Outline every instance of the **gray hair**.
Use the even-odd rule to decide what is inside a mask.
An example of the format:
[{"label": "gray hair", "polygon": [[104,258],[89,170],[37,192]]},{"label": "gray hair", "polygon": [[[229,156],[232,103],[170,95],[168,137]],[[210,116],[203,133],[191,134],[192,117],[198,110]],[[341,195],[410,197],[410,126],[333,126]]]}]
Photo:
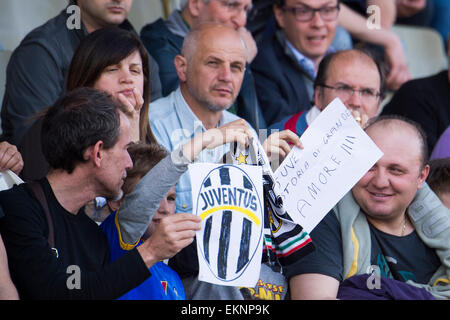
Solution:
[{"label": "gray hair", "polygon": [[[222,26],[228,29],[228,27],[222,24],[214,22],[207,22],[199,25],[190,30],[184,39],[181,51],[181,55],[186,58],[189,64],[194,55],[197,48],[197,43],[201,35],[205,28],[208,28],[212,26]],[[247,55],[247,49],[245,43],[241,37],[238,32],[233,29],[229,29],[236,32],[240,39],[243,48],[246,55]]]}]

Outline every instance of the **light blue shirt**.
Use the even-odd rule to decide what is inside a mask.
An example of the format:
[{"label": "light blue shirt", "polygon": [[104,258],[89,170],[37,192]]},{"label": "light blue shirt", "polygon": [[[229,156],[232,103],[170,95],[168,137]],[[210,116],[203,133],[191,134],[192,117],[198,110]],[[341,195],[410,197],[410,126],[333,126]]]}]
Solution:
[{"label": "light blue shirt", "polygon": [[286,39],[286,44],[291,51],[294,55],[298,62],[311,76],[314,80],[315,76],[315,66],[313,61],[305,56],[299,51]]},{"label": "light blue shirt", "polygon": [[[310,74],[314,80],[316,76],[315,65],[313,61],[305,56],[298,50],[286,39],[286,44],[291,51],[294,55],[300,65]],[[326,54],[332,53],[336,51],[333,46],[330,46],[327,51]]]},{"label": "light blue shirt", "polygon": [[[150,104],[149,113],[150,124],[154,135],[158,142],[169,151],[172,151],[180,145],[185,143],[196,135],[207,130],[195,115],[186,102],[181,92],[180,87],[166,97],[158,99]],[[192,212],[192,204],[191,185],[188,171],[181,176],[179,181],[176,186],[177,197],[175,202],[176,206],[176,212]],[[203,162],[216,163],[222,160],[223,155],[228,152],[230,148],[230,144],[226,144],[213,149],[206,149],[201,152],[197,158],[196,162]],[[223,111],[222,116],[218,125],[221,126],[227,123],[240,119],[239,117],[227,111]]]}]

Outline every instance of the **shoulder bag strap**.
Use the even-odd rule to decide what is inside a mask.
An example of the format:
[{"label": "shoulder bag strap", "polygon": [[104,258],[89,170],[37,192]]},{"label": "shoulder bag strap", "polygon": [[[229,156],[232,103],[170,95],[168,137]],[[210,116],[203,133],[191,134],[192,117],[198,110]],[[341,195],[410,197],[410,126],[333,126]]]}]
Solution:
[{"label": "shoulder bag strap", "polygon": [[58,252],[55,246],[54,234],[53,223],[51,215],[49,211],[49,210],[46,198],[41,185],[39,182],[35,181],[29,181],[28,184],[33,192],[35,196],[40,203],[45,213],[48,225],[49,231],[48,238],[48,242],[52,250],[56,256],[57,258],[58,256]]}]

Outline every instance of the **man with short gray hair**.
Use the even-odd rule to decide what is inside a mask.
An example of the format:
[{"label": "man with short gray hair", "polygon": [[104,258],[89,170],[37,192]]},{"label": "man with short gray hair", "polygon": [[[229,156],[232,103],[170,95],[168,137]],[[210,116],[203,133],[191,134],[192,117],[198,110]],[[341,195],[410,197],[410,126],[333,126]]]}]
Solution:
[{"label": "man with short gray hair", "polygon": [[[205,23],[194,28],[185,39],[181,54],[175,57],[175,64],[180,86],[168,96],[151,103],[149,114],[152,130],[158,142],[169,151],[175,150],[177,146],[194,136],[212,128],[225,128],[229,126],[245,126],[249,136],[257,139],[257,135],[244,120],[227,111],[236,99],[243,79],[246,62],[246,49],[238,32],[232,28],[216,23]],[[198,260],[196,246],[191,244],[169,261],[169,265],[179,273],[184,285],[187,299],[243,299],[247,295],[237,287],[215,285],[198,280]],[[176,186],[177,196],[176,203],[176,212],[192,212],[192,195],[191,180],[187,172],[181,176]],[[284,298],[286,291],[285,279],[280,272],[274,272],[268,265],[262,264],[261,279],[272,285],[276,282],[280,299]],[[222,146],[202,151],[197,158],[197,162],[205,162],[216,163],[222,161],[223,157],[230,149],[230,143]],[[288,141],[298,145],[295,134],[291,133],[294,139]],[[266,297],[274,297],[271,291]]]},{"label": "man with short gray hair", "polygon": [[[158,61],[163,96],[166,96],[177,88],[179,83],[174,62],[175,55],[180,54],[184,38],[192,28],[204,23],[213,22],[223,24],[238,31],[245,44],[247,51],[246,62],[250,63],[256,55],[257,49],[256,44],[250,32],[245,28],[247,17],[252,5],[252,0],[186,0],[181,2],[181,10],[174,10],[166,20],[160,19],[144,27],[141,31],[141,38],[148,51]],[[249,68],[245,68],[245,72],[242,87],[237,98],[230,111],[247,120],[254,129],[267,128],[261,113],[253,82],[253,77]]]}]

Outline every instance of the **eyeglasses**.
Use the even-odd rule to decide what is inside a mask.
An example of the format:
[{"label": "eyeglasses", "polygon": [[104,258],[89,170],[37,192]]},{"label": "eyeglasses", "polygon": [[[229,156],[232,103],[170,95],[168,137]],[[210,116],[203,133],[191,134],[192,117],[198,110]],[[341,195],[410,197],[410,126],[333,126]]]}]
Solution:
[{"label": "eyeglasses", "polygon": [[364,88],[359,90],[357,90],[347,85],[341,85],[334,87],[323,84],[318,85],[318,86],[326,88],[333,90],[335,90],[338,96],[344,101],[352,97],[355,92],[358,92],[360,96],[361,100],[362,100],[368,103],[375,102],[380,98],[381,94],[377,91],[373,89],[368,88]]},{"label": "eyeglasses", "polygon": [[280,9],[292,13],[297,21],[302,22],[307,22],[313,19],[316,12],[319,12],[321,18],[325,21],[333,21],[337,19],[340,8],[339,4],[335,6],[327,6],[319,8],[312,8],[306,5],[296,6],[292,7],[288,6],[284,6]]},{"label": "eyeglasses", "polygon": [[252,4],[245,6],[239,1],[235,0],[216,0],[218,1],[225,7],[228,12],[233,14],[236,15],[240,14],[242,11],[247,17],[252,9]]}]

